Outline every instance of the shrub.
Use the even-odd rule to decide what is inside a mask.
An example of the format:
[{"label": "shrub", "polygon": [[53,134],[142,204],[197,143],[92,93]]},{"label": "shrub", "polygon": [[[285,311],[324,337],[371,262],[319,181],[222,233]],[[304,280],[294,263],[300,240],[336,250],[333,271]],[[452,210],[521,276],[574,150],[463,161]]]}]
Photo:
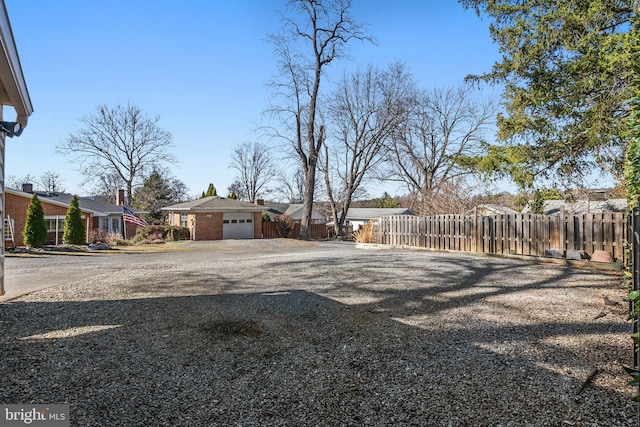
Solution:
[{"label": "shrub", "polygon": [[94,229],[89,231],[87,241],[94,244],[102,242],[106,243],[107,237],[107,232],[103,230],[99,229]]},{"label": "shrub", "polygon": [[159,243],[159,241],[177,241],[190,236],[189,229],[185,227],[158,225],[151,225],[146,227],[137,229],[136,235],[133,239],[133,243],[148,242],[155,241]]},{"label": "shrub", "polygon": [[375,222],[370,222],[363,225],[360,229],[353,232],[352,234],[353,238],[356,242],[363,243],[376,243],[375,232]]},{"label": "shrub", "polygon": [[78,198],[74,195],[70,203],[65,220],[62,240],[64,244],[79,245],[85,244],[86,240],[85,230],[81,216],[81,212],[79,208]]},{"label": "shrub", "polygon": [[39,248],[45,244],[48,236],[46,223],[44,217],[44,213],[39,199],[36,194],[34,194],[27,209],[26,223],[22,233],[25,245],[31,247]]},{"label": "shrub", "polygon": [[283,214],[277,216],[275,220],[276,225],[276,229],[280,237],[285,238],[290,237],[295,225],[295,221],[292,217],[288,215]]}]

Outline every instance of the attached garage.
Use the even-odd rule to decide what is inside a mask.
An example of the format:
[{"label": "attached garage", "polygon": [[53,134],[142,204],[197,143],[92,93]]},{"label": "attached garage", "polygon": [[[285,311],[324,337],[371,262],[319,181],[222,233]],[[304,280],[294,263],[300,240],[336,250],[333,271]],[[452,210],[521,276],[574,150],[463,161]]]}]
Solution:
[{"label": "attached garage", "polygon": [[262,238],[262,214],[264,206],[217,196],[213,196],[165,207],[163,211],[168,212],[168,222],[173,225],[189,228],[192,240],[250,239],[257,238]]}]

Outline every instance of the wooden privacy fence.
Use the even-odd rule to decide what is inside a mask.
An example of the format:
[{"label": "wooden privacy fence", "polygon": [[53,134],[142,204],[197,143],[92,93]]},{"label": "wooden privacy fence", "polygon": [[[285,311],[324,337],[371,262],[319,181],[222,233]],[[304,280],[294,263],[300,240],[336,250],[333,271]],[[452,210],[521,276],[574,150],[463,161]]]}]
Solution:
[{"label": "wooden privacy fence", "polygon": [[[299,234],[301,223],[295,223],[289,231],[287,236],[283,236],[282,230],[278,229],[277,222],[264,221],[262,224],[262,238],[275,238],[284,237],[297,238]],[[320,240],[331,239],[335,237],[335,234],[333,226],[329,226],[323,223],[321,224],[310,224],[310,239],[315,240]],[[353,228],[349,225],[343,227],[343,240],[351,240]]]},{"label": "wooden privacy fence", "polygon": [[626,221],[623,213],[597,213],[574,215],[561,214],[556,216],[525,214],[511,214],[486,216],[474,215],[441,215],[422,217],[404,215],[384,217],[377,219],[376,233],[377,241],[382,244],[411,246],[442,250],[449,250],[501,254],[511,254],[541,256],[548,256],[555,250],[563,254],[572,250],[583,251],[591,255],[596,250],[603,250],[611,253],[614,259],[624,261],[624,243],[626,236]]},{"label": "wooden privacy fence", "polygon": [[[279,230],[277,222],[268,222],[264,221],[262,225],[263,238],[295,237],[299,235],[301,223],[292,224],[292,226],[286,235],[282,235],[284,230]],[[315,240],[326,239],[331,237],[332,230],[324,224],[310,224],[310,238]]]}]

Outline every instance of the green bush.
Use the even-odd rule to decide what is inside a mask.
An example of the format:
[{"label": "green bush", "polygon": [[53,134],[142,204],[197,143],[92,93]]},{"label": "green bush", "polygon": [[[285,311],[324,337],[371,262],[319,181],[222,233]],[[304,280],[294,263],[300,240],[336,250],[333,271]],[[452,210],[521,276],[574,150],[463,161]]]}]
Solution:
[{"label": "green bush", "polygon": [[62,240],[64,244],[79,245],[86,243],[86,237],[85,230],[82,219],[77,196],[74,195],[71,201],[66,215]]},{"label": "green bush", "polygon": [[34,194],[27,209],[26,223],[22,233],[25,245],[31,247],[39,248],[45,244],[48,236],[46,223],[44,217],[44,213],[39,199],[36,194]]},{"label": "green bush", "polygon": [[136,235],[133,239],[133,243],[148,242],[161,240],[168,241],[176,241],[189,238],[190,234],[188,227],[183,227],[163,225],[150,225],[146,227],[137,229]]}]

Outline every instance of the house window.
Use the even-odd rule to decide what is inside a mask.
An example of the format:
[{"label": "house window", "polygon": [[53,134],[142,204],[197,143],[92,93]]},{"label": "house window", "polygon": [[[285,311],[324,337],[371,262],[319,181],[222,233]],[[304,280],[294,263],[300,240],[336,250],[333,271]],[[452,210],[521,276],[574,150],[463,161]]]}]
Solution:
[{"label": "house window", "polygon": [[109,231],[113,233],[121,233],[121,217],[117,216],[119,217],[111,217],[111,226]]},{"label": "house window", "polygon": [[[61,217],[45,217],[45,222],[47,227],[47,231],[50,232],[56,232],[56,230],[60,232],[62,232],[64,228],[64,216],[59,216]],[[57,225],[57,230],[56,227],[56,223]]]},{"label": "house window", "polygon": [[184,213],[181,213],[180,216],[180,226],[183,227],[188,227],[188,214]]},{"label": "house window", "polygon": [[117,217],[99,217],[99,230],[110,233],[121,233],[121,219],[118,215]]}]

